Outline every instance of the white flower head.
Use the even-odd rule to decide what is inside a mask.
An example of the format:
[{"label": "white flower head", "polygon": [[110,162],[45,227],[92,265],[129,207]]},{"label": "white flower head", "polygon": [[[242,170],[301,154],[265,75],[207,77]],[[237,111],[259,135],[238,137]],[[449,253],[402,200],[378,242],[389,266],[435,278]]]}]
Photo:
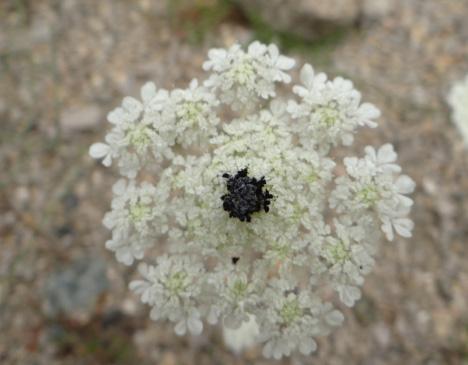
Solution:
[{"label": "white flower head", "polygon": [[341,221],[335,220],[334,224],[336,232],[336,236],[331,236],[326,239],[319,249],[319,256],[322,260],[316,265],[323,265],[323,269],[327,274],[334,290],[338,293],[341,301],[347,306],[352,307],[356,300],[360,299],[361,293],[359,288],[364,282],[364,275],[369,273],[372,269],[374,265],[374,257],[376,253],[376,247],[372,244],[373,236],[366,227],[373,222],[365,222],[366,218],[360,221],[358,225],[354,225],[352,220],[347,217],[342,217]]},{"label": "white flower head", "polygon": [[[150,82],[141,89],[141,100],[126,97],[121,106],[108,116],[113,127],[103,142],[90,147],[91,157],[102,158],[105,167],[116,161],[122,178],[114,186],[111,210],[104,216],[104,225],[113,233],[106,245],[124,265],[141,260],[140,279],[131,282],[130,287],[151,309],[151,319],[171,321],[178,335],[201,333],[206,324],[223,326],[228,346],[237,351],[254,343],[260,344],[266,357],[278,359],[298,352],[307,355],[317,349],[316,337],[326,335],[343,322],[343,315],[335,308],[341,303],[351,308],[361,296],[361,287],[376,262],[380,238],[410,237],[414,226],[409,216],[413,201],[408,196],[415,188],[414,182],[402,172],[392,145],[387,143],[378,148],[367,146],[362,157],[350,156],[337,162],[334,149],[349,145],[360,127],[377,127],[378,108],[361,101],[361,95],[348,80],[338,77],[332,81],[306,64],[301,71],[301,84],[293,86],[289,99],[275,89],[276,84],[292,81],[287,73],[295,61],[280,54],[276,46],[253,42],[246,51],[238,45],[210,51],[203,68],[211,73],[204,82],[193,80],[187,89],[159,90]],[[240,342],[239,333],[249,335]]]},{"label": "white flower head", "polygon": [[106,143],[95,143],[90,148],[90,154],[93,158],[102,159],[105,166],[110,166],[113,159],[117,159],[120,171],[125,177],[134,178],[140,169],[151,159],[160,162],[163,158],[173,156],[170,146],[174,143],[170,136],[171,122],[161,113],[163,105],[168,101],[168,92],[163,90],[156,91],[154,83],[146,83],[141,90],[142,103],[133,97],[125,97],[122,102],[122,106],[117,108],[108,114],[108,121],[114,126],[105,138]]},{"label": "white flower head", "polygon": [[198,82],[195,78],[190,84],[189,88],[185,90],[179,89],[173,91],[171,95],[173,106],[173,115],[175,127],[175,141],[185,147],[196,144],[207,143],[209,138],[216,134],[216,127],[219,122],[219,120],[214,109],[218,106],[218,101],[213,94],[203,87],[199,86]]},{"label": "white flower head", "polygon": [[175,332],[179,335],[183,335],[188,331],[193,334],[201,334],[203,327],[200,317],[200,312],[197,306],[198,301],[201,294],[201,287],[203,284],[203,266],[194,258],[187,256],[170,256],[165,255],[158,257],[156,266],[151,266],[141,265],[140,272],[145,280],[133,281],[129,287],[140,295],[142,302],[152,306],[151,318],[155,320],[164,319],[168,319],[172,322],[176,323],[175,328]]},{"label": "white flower head", "polygon": [[220,97],[222,101],[230,105],[236,110],[245,109],[251,109],[259,99],[265,100],[275,96],[275,83],[279,82],[286,83],[290,83],[291,77],[285,72],[294,67],[295,61],[292,59],[279,54],[278,48],[272,44],[267,46],[258,42],[253,42],[248,48],[246,53],[238,43],[227,50],[223,49],[212,49],[208,54],[209,60],[204,63],[203,68],[207,71],[212,70],[213,72],[206,82],[206,86],[212,88],[220,93]]},{"label": "white flower head", "polygon": [[276,280],[265,290],[263,306],[267,307],[257,312],[257,319],[265,329],[260,335],[265,343],[262,354],[269,358],[280,359],[284,356],[289,356],[291,352],[297,350],[304,355],[308,355],[317,349],[317,345],[313,336],[329,331],[331,327],[341,324],[343,318],[341,313],[333,309],[330,304],[324,304],[317,298],[313,298],[309,292],[303,291],[298,294],[295,293],[295,286],[292,282]]},{"label": "white flower head", "polygon": [[349,176],[340,177],[336,178],[336,187],[330,197],[330,205],[339,212],[356,218],[372,210],[383,225],[381,227],[388,240],[394,240],[394,230],[403,237],[411,237],[411,232],[413,228],[413,222],[407,217],[413,204],[412,199],[405,195],[414,192],[415,182],[408,175],[400,175],[401,168],[394,163],[397,157],[391,145],[386,144],[377,151],[371,146],[366,147],[366,157],[359,159],[354,157],[345,159],[344,163]]},{"label": "white flower head", "polygon": [[455,83],[450,92],[448,96],[448,102],[452,110],[452,119],[454,123],[457,127],[463,138],[465,145],[468,146],[468,75],[466,75],[464,79],[459,81]]},{"label": "white flower head", "polygon": [[121,178],[113,187],[114,198],[112,202],[112,210],[104,215],[103,223],[108,229],[112,230],[112,239],[106,242],[106,248],[116,252],[116,256],[119,261],[125,264],[129,265],[133,263],[134,259],[142,259],[144,254],[145,249],[153,244],[153,240],[159,234],[164,234],[168,229],[168,225],[167,218],[161,209],[167,198],[168,194],[168,189],[164,187],[164,182],[162,179],[158,189],[145,181],[139,186],[132,180],[128,182]]},{"label": "white flower head", "polygon": [[297,127],[305,144],[318,143],[327,152],[329,147],[341,143],[346,146],[352,144],[356,128],[365,126],[375,128],[378,124],[373,120],[380,116],[379,110],[370,103],[361,103],[361,94],[355,89],[351,81],[339,77],[329,81],[324,73],[315,74],[311,65],[307,64],[301,70],[301,85],[294,86],[293,91],[302,99],[298,104],[295,100],[289,103],[288,110],[297,121]]}]

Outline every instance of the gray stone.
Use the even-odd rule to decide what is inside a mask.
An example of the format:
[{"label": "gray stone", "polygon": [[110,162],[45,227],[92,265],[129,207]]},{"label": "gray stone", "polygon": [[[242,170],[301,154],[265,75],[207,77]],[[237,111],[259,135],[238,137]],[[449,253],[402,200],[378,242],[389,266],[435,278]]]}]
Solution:
[{"label": "gray stone", "polygon": [[377,19],[389,15],[391,11],[395,9],[396,3],[394,0],[363,0],[362,7],[362,12],[365,17],[371,19]]},{"label": "gray stone", "polygon": [[91,316],[98,299],[107,289],[109,285],[107,277],[105,264],[102,260],[94,258],[82,258],[70,263],[68,267],[50,274],[46,281],[42,292],[43,298],[43,305],[45,313],[51,317],[63,316],[70,318],[81,320],[85,320]]},{"label": "gray stone", "polygon": [[342,27],[351,25],[359,18],[361,11],[361,0],[252,0],[236,0],[250,17],[257,17],[277,31],[288,32],[311,40],[316,39],[334,30],[338,27]]},{"label": "gray stone", "polygon": [[395,0],[236,0],[248,15],[251,18],[259,18],[274,30],[291,33],[299,36],[305,39],[314,40],[329,33],[334,31],[338,28],[351,26],[361,19],[368,20],[374,20],[379,19],[390,14],[396,5]]}]

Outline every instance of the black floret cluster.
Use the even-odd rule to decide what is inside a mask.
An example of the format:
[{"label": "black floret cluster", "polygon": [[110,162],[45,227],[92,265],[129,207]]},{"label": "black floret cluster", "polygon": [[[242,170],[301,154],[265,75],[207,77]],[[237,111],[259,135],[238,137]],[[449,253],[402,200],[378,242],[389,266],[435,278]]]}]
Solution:
[{"label": "black floret cluster", "polygon": [[223,209],[228,212],[230,217],[237,218],[243,221],[250,222],[252,213],[263,211],[268,212],[269,208],[270,202],[273,197],[266,188],[264,192],[263,189],[266,184],[265,176],[259,179],[248,176],[248,168],[241,169],[234,176],[227,173],[223,174],[223,178],[225,178],[228,192],[220,198],[223,202]]}]

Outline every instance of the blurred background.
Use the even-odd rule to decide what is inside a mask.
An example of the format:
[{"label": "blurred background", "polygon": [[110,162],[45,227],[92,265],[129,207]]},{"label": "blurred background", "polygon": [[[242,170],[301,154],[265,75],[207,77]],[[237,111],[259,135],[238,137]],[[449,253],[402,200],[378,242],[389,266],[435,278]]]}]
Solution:
[{"label": "blurred background", "polygon": [[104,116],[127,95],[138,96],[139,86],[151,79],[161,88],[185,87],[192,77],[202,77],[201,65],[209,48],[259,40],[278,44],[283,52],[332,75],[350,77],[368,100],[383,110],[379,129],[363,133],[352,148],[360,152],[365,144],[393,143],[400,156],[399,163],[418,183],[412,216],[416,224],[414,238],[385,245],[375,270],[365,284],[363,298],[353,310],[346,310],[346,324],[328,338],[320,338],[318,352],[310,357],[273,363],[283,364],[449,364],[468,364],[468,151],[452,121],[445,99],[451,84],[468,73],[468,0],[44,0],[0,0],[0,364],[156,364],[160,365],[247,364],[268,364],[257,347],[237,356],[225,348],[219,328],[210,328],[199,338],[176,337],[170,325],[151,322],[146,309],[126,288],[136,269],[117,264],[112,254],[103,247],[109,234],[100,222],[111,201],[110,188],[117,175],[89,158],[88,145],[102,139],[107,127]]}]

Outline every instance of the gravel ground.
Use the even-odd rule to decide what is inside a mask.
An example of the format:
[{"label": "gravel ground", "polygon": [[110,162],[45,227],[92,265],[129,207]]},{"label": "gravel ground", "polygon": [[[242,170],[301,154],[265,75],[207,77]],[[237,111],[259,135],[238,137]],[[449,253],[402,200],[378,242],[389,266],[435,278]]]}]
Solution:
[{"label": "gravel ground", "polygon": [[[0,169],[0,304],[0,364],[268,364],[257,348],[237,357],[224,348],[219,330],[214,327],[200,338],[178,338],[168,325],[151,323],[146,309],[125,289],[135,269],[119,266],[103,246],[108,234],[100,222],[110,200],[110,187],[116,177],[87,157],[88,146],[102,137],[106,128],[105,115],[125,95],[136,95],[143,81],[153,80],[162,87],[182,86],[199,74],[207,48],[252,39],[258,33],[236,9],[207,0],[196,0],[189,6],[180,6],[180,1],[120,0],[3,0],[0,4]],[[310,44],[311,52],[288,51],[295,57],[315,64],[333,75],[342,74],[354,79],[366,98],[384,111],[379,130],[363,134],[355,145],[394,143],[405,171],[417,181],[413,218],[416,226],[413,238],[386,245],[375,271],[367,280],[362,301],[352,310],[347,310],[345,325],[328,338],[319,339],[319,350],[314,356],[278,362],[285,364],[468,364],[468,185],[468,153],[450,120],[445,96],[452,82],[468,72],[468,0],[394,0],[392,11],[379,21],[365,20],[331,45]],[[215,10],[200,12],[207,3]]]}]

